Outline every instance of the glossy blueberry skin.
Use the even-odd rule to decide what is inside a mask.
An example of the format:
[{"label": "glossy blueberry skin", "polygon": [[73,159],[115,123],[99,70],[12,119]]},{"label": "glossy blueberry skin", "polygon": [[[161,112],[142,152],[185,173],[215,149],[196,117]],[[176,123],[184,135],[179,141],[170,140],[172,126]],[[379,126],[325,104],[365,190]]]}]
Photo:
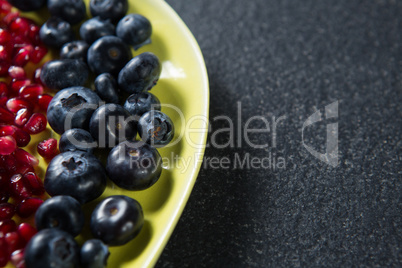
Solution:
[{"label": "glossy blueberry skin", "polygon": [[88,20],[83,23],[80,28],[80,37],[88,43],[91,44],[101,37],[115,34],[115,26],[108,20],[103,20],[99,17],[95,17]]},{"label": "glossy blueberry skin", "polygon": [[101,240],[97,239],[92,239],[88,240],[82,245],[80,253],[80,261],[81,267],[90,268],[103,268],[107,267],[107,260],[110,254],[108,248]]},{"label": "glossy blueberry skin", "polygon": [[83,0],[47,0],[47,6],[49,11],[52,16],[59,17],[73,25],[78,23],[82,21],[86,16],[86,8],[85,4]]},{"label": "glossy blueberry skin", "polygon": [[165,114],[159,111],[150,111],[142,115],[138,123],[138,131],[140,136],[143,141],[157,148],[165,146],[173,139],[174,135],[174,126],[172,120]]},{"label": "glossy blueberry skin", "polygon": [[160,177],[162,170],[162,160],[158,151],[149,145],[140,141],[126,141],[121,143],[112,149],[108,156],[106,166],[106,170],[109,177],[115,184],[124,189],[131,190],[143,190],[152,186]]},{"label": "glossy blueberry skin", "polygon": [[107,73],[111,73],[113,75],[117,75],[120,71],[131,58],[132,57],[132,53],[129,47],[119,38],[115,36],[104,36],[93,43],[88,50],[88,54],[87,61],[90,68],[95,74]]},{"label": "glossy blueberry skin", "polygon": [[44,184],[45,189],[50,196],[65,195],[69,195],[73,197],[83,204],[95,199],[102,194],[106,187],[106,176],[104,168],[98,159],[94,156],[92,154],[76,150],[78,151],[70,151],[62,153],[53,158],[49,164],[45,175]]},{"label": "glossy blueberry skin", "polygon": [[38,9],[45,5],[46,1],[47,0],[34,0],[36,1],[28,0],[7,0],[10,4],[19,9],[23,11],[33,11]]},{"label": "glossy blueberry skin", "polygon": [[51,198],[47,199],[38,209],[35,214],[35,227],[39,230],[50,228],[56,228],[64,231],[70,234],[75,237],[81,232],[84,225],[84,215],[82,210],[81,205],[77,200],[70,196],[66,195],[61,195]]},{"label": "glossy blueberry skin", "polygon": [[40,231],[35,235],[32,238],[28,243],[25,249],[24,256],[26,268],[52,268],[56,267],[61,268],[74,268],[79,266],[79,246],[71,235],[59,229],[51,228],[53,229],[45,229]]},{"label": "glossy blueberry skin", "polygon": [[110,196],[101,201],[95,208],[91,216],[90,227],[94,237],[101,240],[106,244],[110,246],[119,246],[127,243],[139,234],[142,228],[144,221],[143,213],[141,205],[135,200],[127,196],[119,195]]},{"label": "glossy blueberry skin", "polygon": [[137,117],[138,119],[145,113],[151,110],[161,110],[161,107],[159,99],[156,96],[149,92],[142,92],[140,93],[136,93],[129,96],[124,104],[124,108],[132,115]]},{"label": "glossy blueberry skin", "polygon": [[101,106],[94,112],[91,118],[90,123],[90,132],[93,138],[98,141],[98,146],[101,148],[112,148],[119,143],[126,140],[131,140],[135,138],[137,131],[136,123],[128,112],[121,106],[117,104],[110,103]]},{"label": "glossy blueberry skin", "polygon": [[120,72],[118,76],[118,83],[119,87],[130,94],[144,92],[142,91],[150,90],[157,82],[159,78],[161,71],[161,66],[159,60],[153,53],[149,52],[145,52],[131,59],[124,67]]},{"label": "glossy blueberry skin", "polygon": [[66,43],[70,42],[74,40],[74,35],[73,30],[70,24],[62,19],[58,17],[51,17],[44,23],[40,29],[39,34],[40,38],[44,44],[54,48],[60,48]]},{"label": "glossy blueberry skin", "polygon": [[73,151],[78,150],[90,153],[93,153],[94,149],[94,148],[98,147],[96,142],[88,131],[82,129],[76,128],[73,129],[70,129],[64,132],[61,136],[59,142],[59,148],[60,152]]},{"label": "glossy blueberry skin", "polygon": [[152,27],[150,21],[145,17],[139,14],[129,14],[122,18],[117,25],[116,30],[116,35],[121,38],[128,44],[133,46],[137,46],[143,43],[148,39],[149,39],[152,33]]},{"label": "glossy blueberry skin", "polygon": [[119,104],[118,87],[117,82],[113,76],[111,74],[107,73],[103,73],[96,77],[95,81],[94,82],[95,91],[100,97],[103,100],[107,103],[112,103]]},{"label": "glossy blueberry skin", "polygon": [[46,62],[43,66],[40,74],[40,78],[43,84],[48,88],[58,90],[74,86],[79,86],[83,85],[86,81],[88,77],[88,67],[83,61],[75,59],[62,59],[60,60],[53,60]]},{"label": "glossy blueberry skin", "polygon": [[82,61],[85,62],[87,61],[87,54],[89,47],[89,45],[84,41],[80,40],[76,40],[65,44],[62,47],[60,51],[60,58],[63,59],[77,59]]},{"label": "glossy blueberry skin", "polygon": [[[55,132],[62,134],[65,130],[75,128],[81,128],[87,130],[89,129],[89,122],[92,115],[99,105],[101,101],[98,95],[88,88],[82,87],[69,87],[71,88],[66,88],[58,92],[53,98],[48,107],[47,114],[49,124]],[[71,119],[71,124],[65,119]],[[65,124],[69,124],[66,127]]]},{"label": "glossy blueberry skin", "polygon": [[90,12],[93,17],[99,16],[103,19],[109,19],[114,23],[118,22],[127,12],[128,10],[128,1],[126,0],[91,0],[90,3]]}]

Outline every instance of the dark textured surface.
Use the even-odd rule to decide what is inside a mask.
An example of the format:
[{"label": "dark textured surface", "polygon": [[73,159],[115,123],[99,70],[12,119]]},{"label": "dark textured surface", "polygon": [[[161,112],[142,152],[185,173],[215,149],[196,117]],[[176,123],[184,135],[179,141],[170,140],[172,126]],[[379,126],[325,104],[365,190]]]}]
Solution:
[{"label": "dark textured surface", "polygon": [[[228,124],[223,120],[213,120],[217,115],[237,116],[237,102],[241,102],[243,123],[252,116],[262,115],[272,122],[272,116],[286,116],[277,128],[277,143],[274,149],[271,132],[249,135],[256,144],[268,142],[270,148],[254,149],[247,145],[221,149],[211,147],[206,150],[206,157],[227,157],[233,160],[234,155],[263,158],[271,155],[271,159],[284,157],[286,168],[215,169],[208,165],[202,169],[181,219],[156,267],[200,267],[347,266],[402,266],[401,240],[402,230],[401,220],[402,94],[402,1],[310,0],[303,1],[283,0],[220,0],[168,0],[172,6],[184,20],[200,44],[208,69],[210,84],[210,118],[213,131]],[[339,100],[339,119],[330,121],[339,123],[339,165],[334,168],[314,158],[302,145],[301,134],[303,123],[313,112]],[[305,142],[321,152],[325,151],[325,128],[327,121],[314,124],[305,134]],[[220,134],[213,137],[222,145],[229,139],[228,135]]]}]

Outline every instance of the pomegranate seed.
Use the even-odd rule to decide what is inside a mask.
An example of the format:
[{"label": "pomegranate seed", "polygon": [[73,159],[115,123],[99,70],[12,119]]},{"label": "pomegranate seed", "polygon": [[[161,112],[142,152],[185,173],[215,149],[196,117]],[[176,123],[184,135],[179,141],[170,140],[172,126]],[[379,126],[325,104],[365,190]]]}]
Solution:
[{"label": "pomegranate seed", "polygon": [[7,101],[8,101],[8,97],[4,96],[5,97],[0,97],[0,106],[5,106]]},{"label": "pomegranate seed", "polygon": [[5,137],[0,137],[0,155],[8,155],[15,151],[15,150],[17,147],[17,145],[15,139],[11,136],[3,136]]},{"label": "pomegranate seed", "polygon": [[0,4],[0,15],[2,15],[10,13],[11,9],[12,9],[12,5],[6,1],[1,1]]},{"label": "pomegranate seed", "polygon": [[39,107],[41,110],[46,112],[48,108],[49,104],[53,97],[47,94],[43,94],[38,97],[38,101],[37,103]]},{"label": "pomegranate seed", "polygon": [[[31,172],[35,172],[34,168],[30,165],[26,164],[18,164],[15,170],[15,174],[19,174],[24,175],[27,173]],[[25,181],[24,184],[25,186]],[[27,187],[29,186],[28,184]]]},{"label": "pomegranate seed", "polygon": [[31,197],[25,199],[18,205],[17,210],[17,214],[21,217],[25,218],[30,216],[36,212],[36,211],[39,207],[44,201],[42,199],[38,198]]},{"label": "pomegranate seed", "polygon": [[1,125],[0,128],[0,137],[11,135],[13,135],[15,131],[13,127],[9,125]]},{"label": "pomegranate seed", "polygon": [[13,136],[16,141],[18,147],[24,147],[28,145],[31,139],[30,135],[25,131],[14,126],[13,126],[15,131]]},{"label": "pomegranate seed", "polygon": [[9,219],[11,219],[14,215],[16,210],[14,205],[9,203],[3,203],[1,204],[0,205],[0,220]]},{"label": "pomegranate seed", "polygon": [[10,30],[18,35],[20,35],[27,36],[29,32],[31,21],[28,20],[28,19],[21,17],[17,17],[9,24],[9,28]]},{"label": "pomegranate seed", "polygon": [[7,101],[6,106],[9,111],[16,113],[18,112],[18,110],[25,108],[32,109],[32,104],[22,98],[16,97],[17,98],[12,98]]},{"label": "pomegranate seed", "polygon": [[34,113],[25,125],[23,129],[25,131],[30,134],[37,134],[45,130],[46,129],[47,121],[46,116],[40,113]]},{"label": "pomegranate seed", "polygon": [[21,88],[23,87],[31,84],[31,80],[27,79],[19,80],[15,79],[11,81],[10,86],[11,92],[13,96],[17,96],[18,95]]},{"label": "pomegranate seed", "polygon": [[5,240],[5,238],[0,236],[0,267],[5,267],[10,259],[10,254],[8,252],[8,246]]},{"label": "pomegranate seed", "polygon": [[39,164],[39,160],[34,156],[29,153],[23,149],[19,148],[18,147],[15,151],[15,155],[14,155],[17,161],[17,163],[22,164],[20,163],[33,166],[37,166]]},{"label": "pomegranate seed", "polygon": [[14,124],[19,127],[23,127],[31,116],[32,114],[30,110],[25,108],[23,108],[18,111],[15,118]]},{"label": "pomegranate seed", "polygon": [[22,248],[25,246],[25,242],[18,232],[14,231],[15,232],[10,232],[5,235],[4,237],[6,242],[8,246],[9,252],[13,252],[14,251]]},{"label": "pomegranate seed", "polygon": [[1,57],[2,51],[1,51],[3,46],[0,45],[0,77],[3,77],[7,75],[8,73],[8,69],[10,68],[10,64],[6,61],[1,59]]},{"label": "pomegranate seed", "polygon": [[11,263],[17,268],[25,268],[26,266],[25,267],[24,253],[24,249],[19,249],[13,252],[12,253],[10,257]]},{"label": "pomegranate seed", "polygon": [[8,73],[11,78],[20,79],[24,79],[26,78],[26,74],[24,69],[22,67],[18,66],[10,66],[9,70],[8,68]]},{"label": "pomegranate seed", "polygon": [[9,176],[7,171],[3,165],[4,156],[1,157],[2,162],[2,166],[0,170],[0,185],[3,193],[3,190],[7,190],[5,189],[9,182]]},{"label": "pomegranate seed", "polygon": [[34,103],[43,92],[44,90],[42,86],[37,84],[32,84],[23,87],[20,89],[19,94],[20,97]]},{"label": "pomegranate seed", "polygon": [[0,220],[0,237],[4,237],[7,233],[16,231],[17,230],[17,226],[14,220],[10,219]]},{"label": "pomegranate seed", "polygon": [[31,53],[32,53],[34,49],[33,48],[31,45],[27,45],[22,48],[20,48],[13,58],[12,63],[16,66],[24,66],[29,62]]},{"label": "pomegranate seed", "polygon": [[25,46],[31,45],[31,43],[30,39],[26,36],[18,35],[12,35],[12,41],[10,41],[14,44],[13,49],[13,54],[16,54],[18,50]]},{"label": "pomegranate seed", "polygon": [[20,174],[16,174],[11,177],[9,186],[10,188],[10,192],[13,196],[18,198],[25,199],[32,196],[32,194],[30,190],[25,186],[23,181],[22,179],[22,175]]},{"label": "pomegranate seed", "polygon": [[15,171],[17,167],[17,162],[13,154],[8,155],[4,156],[3,160],[6,168],[10,175],[11,174],[15,174]]},{"label": "pomegranate seed", "polygon": [[36,195],[40,195],[44,193],[44,186],[42,180],[33,172],[28,172],[23,176],[24,182],[27,186],[28,184],[30,189],[31,189],[32,193]]},{"label": "pomegranate seed", "polygon": [[5,29],[0,28],[0,44],[5,44],[9,42],[11,38],[11,34]]},{"label": "pomegranate seed", "polygon": [[32,42],[33,44],[37,44],[41,43],[41,41],[39,35],[40,27],[34,24],[31,24],[29,29],[28,36]]},{"label": "pomegranate seed", "polygon": [[33,74],[33,82],[37,84],[39,84],[43,86],[42,81],[40,79],[41,70],[42,70],[41,68],[37,68],[37,70],[36,68]]},{"label": "pomegranate seed", "polygon": [[12,54],[13,48],[14,47],[10,44],[11,42],[10,43],[2,44],[0,46],[0,60],[6,61],[8,63],[10,62]]},{"label": "pomegranate seed", "polygon": [[49,160],[51,159],[58,154],[57,140],[53,138],[49,138],[51,139],[48,139],[38,143],[37,149],[39,154],[44,158]]},{"label": "pomegranate seed", "polygon": [[20,16],[19,12],[15,11],[16,12],[9,12],[3,19],[4,23],[7,25],[8,25],[15,19]]},{"label": "pomegranate seed", "polygon": [[0,108],[0,123],[13,124],[14,120],[14,114],[11,112],[1,107]]},{"label": "pomegranate seed", "polygon": [[34,236],[37,232],[36,228],[35,228],[28,223],[21,223],[18,227],[18,232],[23,239],[27,242]]},{"label": "pomegranate seed", "polygon": [[35,64],[39,63],[44,57],[47,53],[48,51],[46,47],[42,46],[36,46],[33,51],[31,55],[31,61]]},{"label": "pomegranate seed", "polygon": [[2,81],[0,83],[0,96],[3,97],[5,96],[6,98],[8,94],[8,87],[7,83],[6,83]]}]

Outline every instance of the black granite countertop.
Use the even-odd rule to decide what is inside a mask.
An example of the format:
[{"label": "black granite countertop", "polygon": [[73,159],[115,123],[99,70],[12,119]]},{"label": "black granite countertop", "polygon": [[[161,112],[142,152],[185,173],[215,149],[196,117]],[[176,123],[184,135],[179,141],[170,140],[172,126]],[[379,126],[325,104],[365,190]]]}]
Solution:
[{"label": "black granite countertop", "polygon": [[[198,41],[204,56],[210,80],[210,110],[211,132],[205,160],[188,203],[180,220],[156,267],[283,267],[296,266],[311,267],[402,266],[401,182],[402,176],[402,1],[392,0],[306,0],[302,1],[286,0],[190,0],[167,0],[189,27]],[[231,147],[229,131],[218,133],[217,130],[230,127],[230,122],[217,116],[227,116],[234,119],[234,128],[248,124],[248,129],[265,129],[266,132],[234,133],[234,141]],[[222,165],[222,159],[229,159],[229,164]],[[267,145],[259,149],[254,145]]]}]

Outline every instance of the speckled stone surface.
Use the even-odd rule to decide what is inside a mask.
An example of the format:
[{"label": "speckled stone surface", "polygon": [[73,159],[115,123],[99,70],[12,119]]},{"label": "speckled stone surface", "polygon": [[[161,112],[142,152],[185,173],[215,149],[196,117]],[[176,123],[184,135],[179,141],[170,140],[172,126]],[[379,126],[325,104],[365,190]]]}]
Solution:
[{"label": "speckled stone surface", "polygon": [[[214,133],[217,129],[230,126],[228,122],[215,117],[224,115],[237,120],[240,104],[242,125],[252,116],[264,116],[269,124],[270,132],[250,134],[248,138],[254,144],[268,144],[268,148],[258,149],[248,145],[242,135],[242,146],[238,146],[236,132],[234,148],[217,148],[211,145],[206,151],[207,161],[201,171],[184,212],[156,267],[347,267],[366,266],[373,267],[402,267],[401,181],[402,177],[402,1],[314,0],[297,1],[289,0],[190,0],[167,0],[189,27],[200,44],[205,59],[210,81],[210,112],[211,128],[210,143],[224,144],[231,138],[228,133]],[[304,129],[304,144],[321,153],[326,152],[326,124],[338,124],[339,165],[334,167],[316,159],[302,144],[302,124],[318,109],[325,115],[324,107],[337,101],[339,112],[336,118],[322,120]],[[233,168],[236,156],[242,161],[247,155],[251,158],[264,159],[265,167]],[[215,168],[213,156],[219,160],[226,157],[233,165],[228,167]],[[262,120],[254,120],[248,127],[259,128],[266,127]],[[273,116],[281,118],[273,132]],[[284,161],[284,165],[273,164],[273,160]]]}]

